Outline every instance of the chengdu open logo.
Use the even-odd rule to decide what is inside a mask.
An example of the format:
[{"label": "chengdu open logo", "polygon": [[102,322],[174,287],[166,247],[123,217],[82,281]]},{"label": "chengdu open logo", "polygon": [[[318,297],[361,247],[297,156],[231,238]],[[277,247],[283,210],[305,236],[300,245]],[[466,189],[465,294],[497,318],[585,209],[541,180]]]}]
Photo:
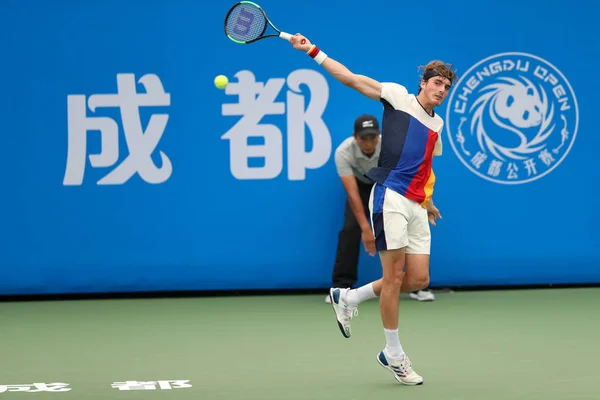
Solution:
[{"label": "chengdu open logo", "polygon": [[450,95],[446,116],[446,131],[453,149],[464,165],[475,174],[489,181],[504,184],[520,184],[530,182],[549,174],[565,159],[575,141],[579,120],[577,100],[570,84],[561,72],[548,62],[534,55],[523,53],[501,53],[477,62],[463,75]]}]

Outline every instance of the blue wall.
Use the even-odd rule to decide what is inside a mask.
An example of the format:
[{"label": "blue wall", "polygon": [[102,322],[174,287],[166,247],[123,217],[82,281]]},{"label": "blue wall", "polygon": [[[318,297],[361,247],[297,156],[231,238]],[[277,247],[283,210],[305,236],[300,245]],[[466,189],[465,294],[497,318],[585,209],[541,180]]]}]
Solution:
[{"label": "blue wall", "polygon": [[[269,39],[245,46],[232,43],[223,34],[223,18],[231,4],[225,2],[169,1],[65,0],[61,2],[5,0],[0,7],[0,71],[4,79],[0,99],[3,197],[0,236],[0,294],[325,287],[329,285],[338,231],[341,226],[344,194],[333,163],[333,149],[350,134],[355,116],[366,112],[381,116],[381,105],[339,84],[313,61],[280,39]],[[307,0],[300,6],[274,0],[260,2],[279,29],[304,33],[332,57],[359,73],[404,84],[413,92],[418,85],[417,67],[434,58],[452,62],[463,79],[439,111],[446,121],[443,156],[433,162],[438,181],[434,198],[444,218],[432,231],[432,285],[479,285],[600,282],[597,150],[599,146],[596,79],[600,54],[595,27],[600,5],[591,2],[584,13],[564,2],[533,0],[488,3],[470,0],[448,3],[346,0],[343,9],[326,2]],[[359,284],[380,277],[379,260],[362,253]],[[253,106],[251,94],[243,93],[240,107],[236,89],[260,88],[265,102]],[[225,73],[231,82],[226,91],[215,89],[213,77]],[[456,135],[462,133],[464,150]]]}]

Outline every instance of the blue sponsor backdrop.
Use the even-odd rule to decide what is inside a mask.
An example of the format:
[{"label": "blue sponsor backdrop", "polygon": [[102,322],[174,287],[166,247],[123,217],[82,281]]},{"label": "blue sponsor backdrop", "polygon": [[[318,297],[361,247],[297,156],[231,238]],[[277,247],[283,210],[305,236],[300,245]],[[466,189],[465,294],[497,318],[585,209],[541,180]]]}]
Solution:
[{"label": "blue sponsor backdrop", "polygon": [[[246,46],[234,44],[223,35],[223,18],[231,4],[226,2],[170,1],[65,0],[58,2],[7,0],[0,7],[0,71],[4,81],[0,98],[3,197],[0,236],[0,294],[328,287],[345,197],[332,160],[335,147],[351,134],[353,119],[365,112],[381,116],[381,105],[339,84],[310,59],[280,39],[270,39]],[[480,285],[600,282],[597,151],[599,143],[594,79],[600,54],[594,29],[600,5],[590,2],[585,13],[560,0],[533,0],[490,3],[468,0],[449,2],[345,1],[342,7],[326,2],[309,0],[299,3],[265,0],[260,2],[279,29],[305,34],[331,56],[355,71],[383,81],[398,81],[414,91],[418,83],[417,67],[434,58],[454,63],[460,75],[487,58],[501,53],[520,52],[531,56],[500,56],[495,65],[481,64],[438,111],[446,120],[443,155],[433,162],[438,180],[434,197],[444,219],[432,231],[432,285]],[[478,130],[475,108],[459,113],[461,106],[476,104],[476,82],[492,83],[494,70],[500,71],[497,77],[527,78],[538,90],[532,94],[526,81],[507,81],[494,112],[517,128],[536,113],[543,116],[527,135],[504,139],[488,112],[478,117],[492,128]],[[222,104],[238,102],[236,95],[214,88],[213,77],[224,73],[234,85],[239,71],[249,71],[271,91],[279,105],[252,104],[253,94],[246,94],[243,112],[253,114],[235,132],[266,134],[264,138],[232,140],[223,137],[241,118]],[[380,276],[379,260],[361,253],[360,284]],[[501,72],[517,61],[531,61],[528,71]],[[139,98],[127,92],[128,85],[153,95]],[[557,164],[546,176],[515,185],[526,176],[535,177]],[[519,154],[536,150],[523,159],[505,149],[517,147]],[[247,145],[252,145],[255,158],[242,158]],[[261,159],[261,147],[269,143],[269,160]],[[461,152],[460,129],[470,158]],[[314,116],[297,110],[314,105]],[[551,157],[540,157],[544,142]],[[105,183],[97,182],[119,168]],[[326,99],[323,114],[317,108]],[[478,138],[484,145],[479,157]]]}]

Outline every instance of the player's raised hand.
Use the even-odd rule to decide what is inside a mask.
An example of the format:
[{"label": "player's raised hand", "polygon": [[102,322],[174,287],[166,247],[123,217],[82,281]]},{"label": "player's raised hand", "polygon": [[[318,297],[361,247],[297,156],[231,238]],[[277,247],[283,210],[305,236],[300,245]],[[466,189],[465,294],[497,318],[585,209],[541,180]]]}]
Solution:
[{"label": "player's raised hand", "polygon": [[298,50],[305,51],[305,52],[309,50],[312,45],[310,41],[305,37],[298,33],[291,37],[290,41],[294,48]]}]

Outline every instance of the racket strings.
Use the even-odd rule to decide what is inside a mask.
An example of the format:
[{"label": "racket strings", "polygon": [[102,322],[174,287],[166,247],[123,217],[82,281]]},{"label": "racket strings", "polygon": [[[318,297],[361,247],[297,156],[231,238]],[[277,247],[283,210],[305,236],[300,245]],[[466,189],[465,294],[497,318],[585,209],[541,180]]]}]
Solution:
[{"label": "racket strings", "polygon": [[226,31],[229,36],[235,40],[242,41],[248,41],[253,40],[261,36],[267,25],[267,21],[261,10],[250,4],[238,4],[230,13],[226,21]]}]

